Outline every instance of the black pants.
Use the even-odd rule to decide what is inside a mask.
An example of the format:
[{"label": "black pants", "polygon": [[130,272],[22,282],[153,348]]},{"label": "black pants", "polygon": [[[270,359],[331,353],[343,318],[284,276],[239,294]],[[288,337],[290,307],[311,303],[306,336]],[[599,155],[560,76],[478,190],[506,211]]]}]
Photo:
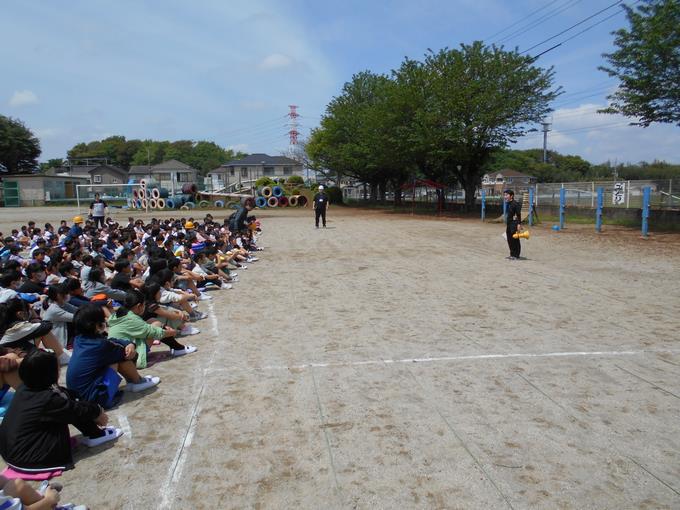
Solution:
[{"label": "black pants", "polygon": [[506,232],[507,240],[510,252],[510,256],[518,258],[520,257],[521,248],[520,239],[516,239],[512,236],[517,232],[517,223],[509,223],[506,228]]},{"label": "black pants", "polygon": [[315,211],[315,224],[317,228],[319,225],[319,219],[321,216],[322,220],[322,223],[323,227],[326,227],[326,211],[325,207],[321,207],[323,208],[316,208]]},{"label": "black pants", "polygon": [[104,226],[105,221],[105,217],[101,216],[93,216],[93,220],[95,228],[103,228]]}]

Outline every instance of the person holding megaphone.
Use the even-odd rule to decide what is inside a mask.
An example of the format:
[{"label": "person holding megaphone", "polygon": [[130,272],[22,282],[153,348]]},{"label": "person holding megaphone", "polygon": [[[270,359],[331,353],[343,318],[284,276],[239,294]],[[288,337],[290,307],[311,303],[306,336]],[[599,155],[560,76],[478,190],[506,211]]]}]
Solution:
[{"label": "person holding megaphone", "polygon": [[510,252],[510,255],[506,258],[510,260],[517,260],[520,258],[521,246],[519,236],[515,238],[514,234],[521,232],[522,228],[521,223],[521,204],[514,200],[514,191],[510,189],[506,189],[503,194],[505,202],[507,203],[506,214],[506,236]]}]

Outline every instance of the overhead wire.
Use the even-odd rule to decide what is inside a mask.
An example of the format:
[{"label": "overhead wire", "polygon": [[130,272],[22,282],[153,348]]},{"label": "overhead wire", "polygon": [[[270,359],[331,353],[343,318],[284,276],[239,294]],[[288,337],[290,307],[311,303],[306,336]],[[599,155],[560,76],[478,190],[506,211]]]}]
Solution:
[{"label": "overhead wire", "polygon": [[556,3],[561,0],[552,0],[552,1],[536,10],[532,12],[524,17],[509,25],[505,28],[495,33],[490,36],[483,39],[484,40],[490,40],[496,37],[517,25],[522,22],[530,18],[541,11]]},{"label": "overhead wire", "polygon": [[[519,53],[524,54],[539,46],[540,46],[579,26],[602,13],[618,5],[622,4],[623,0],[617,0],[617,1],[604,8],[593,14],[583,19],[567,28],[552,36],[540,42]],[[598,22],[579,33],[582,33],[592,28],[601,22]],[[615,13],[624,12],[622,10]],[[558,44],[563,44],[566,40],[560,43]],[[572,37],[567,40],[570,40],[574,37]]]},{"label": "overhead wire", "polygon": [[500,44],[505,42],[530,31],[543,23],[580,3],[583,0],[569,0],[567,3],[550,12],[513,32],[494,42]]}]

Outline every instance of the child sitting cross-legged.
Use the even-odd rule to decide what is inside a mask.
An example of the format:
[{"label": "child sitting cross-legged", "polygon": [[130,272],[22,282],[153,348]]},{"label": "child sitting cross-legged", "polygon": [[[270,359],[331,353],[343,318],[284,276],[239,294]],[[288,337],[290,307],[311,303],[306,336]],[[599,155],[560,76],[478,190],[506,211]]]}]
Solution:
[{"label": "child sitting cross-legged", "polygon": [[66,380],[68,388],[74,390],[84,399],[106,408],[114,407],[123,395],[117,390],[121,379],[120,374],[127,380],[126,388],[133,392],[139,392],[155,386],[160,382],[160,378],[148,375],[141,377],[135,366],[137,355],[134,342],[129,340],[106,336],[106,319],[102,307],[92,304],[88,304],[81,307],[76,313],[74,318],[76,334],[71,362],[74,364],[67,371]]},{"label": "child sitting cross-legged", "polygon": [[137,367],[142,368],[146,367],[146,354],[152,345],[154,340],[159,340],[170,347],[172,356],[179,356],[195,352],[197,347],[189,345],[184,346],[175,339],[176,330],[167,326],[163,326],[159,321],[145,322],[142,316],[145,312],[145,295],[137,289],[127,292],[124,306],[119,308],[108,320],[109,336],[135,342],[138,356]]},{"label": "child sitting cross-legged", "polygon": [[0,455],[13,470],[26,473],[36,473],[70,469],[74,467],[69,429],[68,424],[75,426],[83,435],[82,443],[91,448],[121,436],[122,431],[113,427],[107,427],[108,417],[100,405],[78,399],[76,393],[57,385],[59,374],[59,365],[56,356],[52,353],[36,349],[26,355],[19,367],[19,376],[22,381],[0,426]]}]

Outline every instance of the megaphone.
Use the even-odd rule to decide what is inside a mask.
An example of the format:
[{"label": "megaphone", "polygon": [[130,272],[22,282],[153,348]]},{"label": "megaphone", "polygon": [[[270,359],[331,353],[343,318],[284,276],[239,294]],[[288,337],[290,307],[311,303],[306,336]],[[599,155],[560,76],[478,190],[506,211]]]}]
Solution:
[{"label": "megaphone", "polygon": [[525,230],[521,232],[517,232],[512,235],[513,238],[518,239],[528,239],[530,238],[530,234],[528,230]]}]

